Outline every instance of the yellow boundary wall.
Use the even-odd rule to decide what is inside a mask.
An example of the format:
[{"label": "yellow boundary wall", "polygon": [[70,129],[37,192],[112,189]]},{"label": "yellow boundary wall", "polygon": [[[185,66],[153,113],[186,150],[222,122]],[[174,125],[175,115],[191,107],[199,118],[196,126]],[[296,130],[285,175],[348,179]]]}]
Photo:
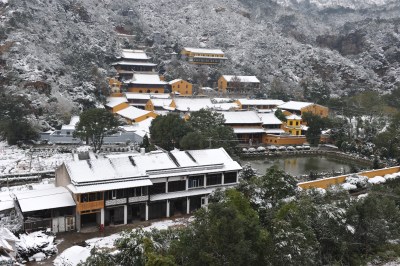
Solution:
[{"label": "yellow boundary wall", "polygon": [[[348,175],[344,175],[340,176],[321,179],[316,180],[312,181],[298,183],[298,186],[304,189],[317,188],[321,188],[326,189],[330,186],[344,183],[347,176],[352,175],[350,174]],[[400,166],[395,166],[397,167],[384,168],[380,169],[361,172],[357,173],[359,175],[367,176],[368,178],[372,178],[378,176],[383,176],[387,174],[391,174],[396,173],[400,171]]]}]

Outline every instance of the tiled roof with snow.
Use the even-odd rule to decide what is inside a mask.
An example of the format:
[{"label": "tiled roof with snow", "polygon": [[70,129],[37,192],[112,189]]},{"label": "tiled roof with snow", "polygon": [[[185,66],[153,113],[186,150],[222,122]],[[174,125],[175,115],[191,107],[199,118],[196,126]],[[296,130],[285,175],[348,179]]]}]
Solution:
[{"label": "tiled roof with snow", "polygon": [[278,106],[284,104],[284,101],[280,100],[270,99],[247,99],[243,98],[237,100],[243,105],[261,105],[274,106]]},{"label": "tiled roof with snow", "polygon": [[171,107],[170,106],[172,102],[172,99],[151,99],[151,101],[153,104],[153,106],[157,107],[161,107],[167,110],[175,110],[173,109],[175,108]]},{"label": "tiled roof with snow", "polygon": [[62,187],[54,187],[45,189],[24,191],[19,191],[15,192],[16,196],[22,212],[27,212],[65,207],[75,206],[76,205],[71,195],[66,188]]},{"label": "tiled roof with snow", "polygon": [[[182,151],[174,150],[169,153],[163,152],[155,152],[144,154],[134,154],[123,157],[123,155],[116,157],[111,155],[110,158],[90,160],[66,162],[65,165],[71,179],[72,187],[76,188],[86,186],[92,186],[100,184],[113,184],[112,186],[119,186],[118,183],[123,187],[122,183],[162,176],[176,176],[210,172],[211,171],[234,171],[242,169],[237,162],[233,161],[223,148],[215,149],[187,151]],[[106,187],[104,190],[111,189]]]},{"label": "tiled roof with snow", "polygon": [[[134,123],[130,125],[121,126],[120,128],[125,131],[128,132],[135,132],[142,131],[146,133],[147,134],[149,134],[150,130],[149,129],[154,118],[150,117],[142,121]],[[146,134],[139,134],[144,136]]]},{"label": "tiled roof with snow", "polygon": [[245,83],[258,83],[260,82],[256,76],[244,76],[226,75],[221,76],[228,82],[231,82],[234,77],[238,78],[237,82],[238,81],[240,80],[240,82]]},{"label": "tiled roof with snow", "polygon": [[233,128],[234,133],[237,134],[242,134],[246,133],[249,134],[254,133],[252,134],[259,133],[265,133],[265,130],[263,128],[247,127],[241,127],[237,128]]},{"label": "tiled roof with snow", "polygon": [[174,99],[176,106],[176,110],[183,111],[183,112],[190,111],[198,111],[201,109],[212,109],[214,106],[210,99],[208,98],[176,98]]},{"label": "tiled roof with snow", "polygon": [[127,103],[128,102],[126,98],[124,97],[108,97],[106,100],[106,106],[112,108],[119,105],[123,103]]},{"label": "tiled roof with snow", "polygon": [[239,107],[238,104],[234,102],[230,103],[223,102],[221,103],[215,103],[213,107],[214,110],[225,111],[236,109],[240,108]]},{"label": "tiled roof with snow", "polygon": [[299,116],[294,114],[290,115],[285,118],[288,120],[301,120],[303,119]]},{"label": "tiled roof with snow", "polygon": [[139,62],[125,61],[121,60],[123,61],[119,61],[112,64],[113,66],[118,65],[135,66],[154,66],[158,65],[153,63],[147,62]]},{"label": "tiled roof with snow", "polygon": [[260,118],[255,111],[232,111],[230,112],[218,112],[222,114],[223,114],[226,121],[224,122],[227,124],[262,124],[262,122]]},{"label": "tiled roof with snow", "polygon": [[143,50],[139,50],[123,49],[121,53],[121,57],[125,59],[129,59],[144,60],[148,60],[150,59],[147,55]]},{"label": "tiled roof with snow", "polygon": [[263,125],[281,125],[282,123],[282,121],[277,118],[274,113],[260,113],[257,115],[261,118]]},{"label": "tiled roof with snow", "polygon": [[224,52],[220,49],[214,49],[200,48],[184,47],[184,50],[194,53],[198,53],[211,54],[215,54],[224,55]]},{"label": "tiled roof with snow", "polygon": [[174,79],[174,80],[167,82],[171,85],[178,82],[183,81],[182,79]]},{"label": "tiled roof with snow", "polygon": [[127,99],[132,100],[136,99],[141,100],[149,99],[153,98],[162,99],[169,99],[171,98],[170,94],[166,93],[153,93],[155,94],[147,93],[138,93],[126,92],[125,95]]},{"label": "tiled roof with snow", "polygon": [[148,115],[152,111],[148,111],[131,106],[116,112],[119,115],[130,120],[134,120],[142,116]]},{"label": "tiled roof with snow", "polygon": [[161,80],[158,74],[134,74],[132,79],[124,81],[126,82],[124,83],[131,84],[142,84],[161,85],[165,85],[168,83],[166,82]]},{"label": "tiled roof with snow", "polygon": [[290,110],[295,110],[299,111],[304,108],[313,104],[314,103],[308,102],[290,101],[278,106],[279,109]]},{"label": "tiled roof with snow", "polygon": [[76,126],[76,124],[80,121],[80,117],[78,116],[72,116],[69,124],[70,125]]}]

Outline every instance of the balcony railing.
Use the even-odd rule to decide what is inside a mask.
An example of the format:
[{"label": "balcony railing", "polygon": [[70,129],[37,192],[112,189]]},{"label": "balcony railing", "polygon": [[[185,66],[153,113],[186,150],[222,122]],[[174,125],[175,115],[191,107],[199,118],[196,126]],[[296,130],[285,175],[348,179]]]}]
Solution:
[{"label": "balcony railing", "polygon": [[127,199],[125,198],[119,198],[121,199],[116,199],[106,200],[105,202],[105,206],[111,206],[116,205],[125,204],[127,203]]},{"label": "balcony railing", "polygon": [[130,197],[128,200],[129,203],[131,203],[145,201],[149,200],[148,199],[148,195],[144,196]]},{"label": "balcony railing", "polygon": [[99,201],[82,202],[78,202],[76,206],[77,213],[78,212],[95,210],[99,209],[104,208],[104,200],[97,200]]}]

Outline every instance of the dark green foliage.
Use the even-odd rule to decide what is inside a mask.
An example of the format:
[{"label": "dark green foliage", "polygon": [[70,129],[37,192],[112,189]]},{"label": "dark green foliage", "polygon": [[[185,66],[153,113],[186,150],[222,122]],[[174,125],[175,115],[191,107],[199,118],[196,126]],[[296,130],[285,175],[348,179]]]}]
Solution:
[{"label": "dark green foliage", "polygon": [[21,142],[25,142],[37,139],[38,135],[37,131],[33,127],[27,119],[27,117],[31,112],[29,104],[27,100],[22,97],[14,96],[10,96],[3,93],[0,97],[0,134],[1,138],[6,139],[9,145],[14,145]]},{"label": "dark green foliage", "polygon": [[211,204],[208,210],[202,209],[196,212],[194,222],[187,229],[182,231],[178,241],[175,241],[171,247],[171,252],[179,265],[265,265],[266,261],[262,254],[268,247],[268,235],[266,231],[262,229],[259,223],[257,214],[251,207],[248,201],[237,191],[231,190],[226,193],[225,201]]},{"label": "dark green foliage", "polygon": [[164,149],[171,150],[175,147],[180,149],[180,142],[183,137],[189,132],[189,128],[185,121],[178,115],[170,113],[165,116],[159,116],[154,119],[151,124],[150,131],[151,138],[152,140],[152,144],[159,146]]},{"label": "dark green foliage", "polygon": [[322,130],[328,127],[330,122],[328,118],[324,118],[317,115],[315,115],[309,112],[305,112],[302,116],[303,121],[307,123],[308,129],[306,133],[306,135],[307,141],[311,144],[309,145],[314,145],[314,146],[319,144],[321,133]]},{"label": "dark green foliage", "polygon": [[285,121],[287,120],[285,115],[283,113],[281,109],[277,109],[275,112],[275,116],[280,120],[283,122],[287,122]]},{"label": "dark green foliage", "polygon": [[78,137],[84,140],[89,140],[94,149],[95,152],[99,151],[102,145],[105,136],[113,134],[118,126],[118,121],[113,114],[104,109],[96,108],[92,109],[89,109],[81,113],[79,122],[76,126],[74,133],[74,137]]}]

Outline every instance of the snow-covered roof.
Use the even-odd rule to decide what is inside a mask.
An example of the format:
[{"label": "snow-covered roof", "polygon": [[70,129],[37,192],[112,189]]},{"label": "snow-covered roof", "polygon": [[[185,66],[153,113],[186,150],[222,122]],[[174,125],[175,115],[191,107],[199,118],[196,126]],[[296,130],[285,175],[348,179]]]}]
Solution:
[{"label": "snow-covered roof", "polygon": [[174,80],[167,82],[171,85],[178,82],[183,81],[182,79],[174,79]]},{"label": "snow-covered roof", "polygon": [[172,102],[172,99],[151,99],[151,101],[153,105],[153,106],[157,107],[161,107],[167,110],[173,110],[176,108],[170,107],[170,106]]},{"label": "snow-covered roof", "polygon": [[50,188],[38,190],[34,190],[15,192],[16,196],[22,212],[27,212],[57,208],[74,206],[76,205],[70,193],[66,188],[62,187],[53,187],[55,188]]},{"label": "snow-covered roof", "polygon": [[134,120],[139,117],[148,115],[152,111],[148,111],[131,106],[116,112],[119,115],[130,120]]},{"label": "snow-covered roof", "polygon": [[174,99],[176,106],[176,110],[187,112],[185,111],[198,111],[201,109],[205,109],[210,108],[211,110],[214,106],[210,99],[208,98],[176,98]]},{"label": "snow-covered roof", "polygon": [[262,128],[246,127],[240,127],[238,128],[233,128],[234,133],[236,134],[253,133],[265,133],[265,130]]},{"label": "snow-covered roof", "polygon": [[285,118],[288,120],[301,120],[303,119],[299,116],[294,114],[290,115]]},{"label": "snow-covered roof", "polygon": [[14,202],[12,197],[11,196],[9,191],[3,191],[5,192],[0,192],[0,212],[6,210],[15,208],[14,207]]},{"label": "snow-covered roof", "polygon": [[139,62],[125,61],[121,60],[123,61],[119,61],[112,64],[113,66],[115,65],[119,65],[136,66],[156,66],[157,64],[146,62]]},{"label": "snow-covered roof", "polygon": [[214,110],[227,111],[234,109],[238,109],[239,108],[238,104],[234,102],[230,103],[224,102],[226,103],[221,102],[223,103],[215,103],[213,107]]},{"label": "snow-covered roof", "polygon": [[166,82],[161,80],[158,74],[134,74],[132,79],[124,81],[126,82],[124,83],[131,84],[145,84],[160,85],[164,85],[168,83]]},{"label": "snow-covered roof", "polygon": [[313,104],[314,103],[308,102],[290,101],[278,106],[279,109],[290,110],[295,110],[299,111],[304,108]]},{"label": "snow-covered roof", "polygon": [[[100,191],[100,187],[95,187],[100,184],[106,184],[109,186],[102,186],[101,190],[108,190],[117,187],[129,187],[128,182],[167,176],[178,176],[202,173],[206,173],[214,171],[235,171],[241,169],[240,165],[231,158],[223,148],[215,149],[187,151],[174,150],[169,153],[163,152],[153,152],[145,154],[134,154],[116,157],[108,156],[109,158],[98,159],[66,162],[65,166],[70,177],[72,185],[68,187],[72,191],[81,189],[87,191],[94,189]],[[146,180],[147,184],[151,185]]]},{"label": "snow-covered roof", "polygon": [[170,94],[166,93],[157,93],[153,94],[149,93],[138,93],[126,92],[125,94],[126,98],[130,100],[137,99],[147,99],[147,100],[152,98],[163,99],[167,99],[171,98]]},{"label": "snow-covered roof", "polygon": [[122,49],[121,56],[121,58],[129,59],[144,60],[148,60],[150,59],[147,55],[143,50],[138,50],[126,49]]},{"label": "snow-covered roof", "polygon": [[212,98],[212,101],[218,103],[230,103],[234,101],[233,99],[229,98],[221,98],[215,97],[217,98]]},{"label": "snow-covered roof", "polygon": [[257,115],[261,118],[263,125],[281,125],[282,123],[282,121],[277,118],[274,113],[260,113]]},{"label": "snow-covered roof", "polygon": [[[125,131],[130,132],[135,132],[142,136],[142,135],[149,134],[150,132],[149,127],[150,129],[151,124],[154,119],[155,118],[150,117],[142,121],[134,123],[130,125],[123,126],[119,127],[121,128]],[[146,134],[141,134],[140,131],[144,132]]]},{"label": "snow-covered roof", "polygon": [[255,111],[233,111],[229,112],[219,112],[224,115],[225,120],[225,124],[260,124],[260,126],[262,122],[260,118]]},{"label": "snow-covered roof", "polygon": [[228,82],[231,82],[234,77],[238,78],[240,80],[236,80],[245,83],[258,83],[260,82],[256,76],[244,76],[226,75],[221,76]]},{"label": "snow-covered roof", "polygon": [[285,102],[281,100],[269,99],[250,99],[243,98],[237,100],[243,105],[251,105],[258,106],[262,105],[271,106],[278,106],[283,104]]},{"label": "snow-covered roof", "polygon": [[[181,198],[191,196],[201,195],[208,194],[212,193],[216,188],[214,187],[210,187],[212,188],[200,188],[193,190],[188,190],[173,192],[161,194],[151,195],[150,198],[151,201],[156,201],[169,199],[176,198]],[[226,187],[230,187],[232,186],[228,186]]]},{"label": "snow-covered roof", "polygon": [[127,103],[128,102],[126,98],[124,97],[108,97],[106,100],[106,106],[112,108],[117,106],[123,103]]},{"label": "snow-covered roof", "polygon": [[282,129],[265,129],[265,133],[268,134],[282,134],[286,132]]},{"label": "snow-covered roof", "polygon": [[184,50],[194,53],[198,53],[211,54],[215,54],[224,55],[224,52],[220,49],[214,49],[200,48],[184,47]]}]

